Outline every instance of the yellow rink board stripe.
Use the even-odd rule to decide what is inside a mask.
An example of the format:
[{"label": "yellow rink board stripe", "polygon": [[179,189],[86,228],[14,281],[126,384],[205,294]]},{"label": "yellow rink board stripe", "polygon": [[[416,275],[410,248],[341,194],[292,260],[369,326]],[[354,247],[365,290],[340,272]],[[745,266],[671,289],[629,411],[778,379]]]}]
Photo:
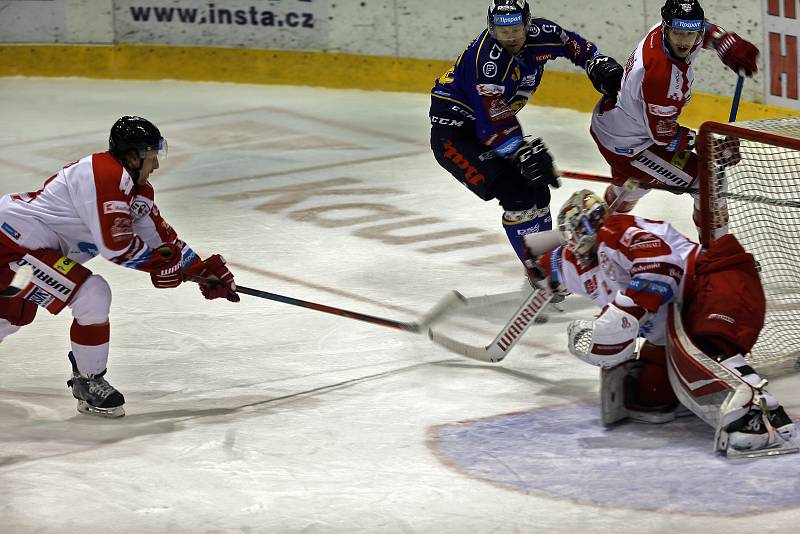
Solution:
[{"label": "yellow rink board stripe", "polygon": [[[452,65],[447,61],[314,52],[265,50],[238,48],[216,48],[140,45],[55,45],[1,44],[0,49],[0,76],[82,77],[99,79],[176,80],[264,84],[295,85],[406,92],[428,92],[436,79]],[[598,97],[585,75],[549,70],[532,100],[533,105],[561,107],[587,112],[593,109]],[[698,93],[682,115],[682,123],[696,127],[705,120],[727,121],[732,98]],[[800,112],[778,107],[742,101],[737,120],[750,120],[790,116],[800,116]],[[735,77],[731,74],[731,91],[735,84]]]}]

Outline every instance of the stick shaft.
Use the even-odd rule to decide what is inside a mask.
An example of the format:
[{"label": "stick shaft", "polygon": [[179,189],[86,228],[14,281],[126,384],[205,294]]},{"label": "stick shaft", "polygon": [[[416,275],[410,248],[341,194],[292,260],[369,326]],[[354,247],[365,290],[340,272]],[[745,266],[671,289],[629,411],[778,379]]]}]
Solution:
[{"label": "stick shaft", "polygon": [[237,293],[243,294],[296,306],[345,317],[382,326],[405,331],[418,332],[419,325],[416,323],[403,322],[362,313],[295,298],[278,294],[237,285]]},{"label": "stick shaft", "polygon": [[[404,322],[362,313],[295,298],[270,292],[237,285],[236,293],[243,294],[327,313],[399,330],[416,333],[420,333],[431,323],[438,319],[463,299],[456,291],[447,295],[418,322]],[[215,284],[218,280],[192,276],[187,279],[197,283]]]},{"label": "stick shaft", "polygon": [[740,73],[738,76],[734,95],[731,109],[728,122],[735,122],[737,115],[743,88],[744,80],[744,76]]}]

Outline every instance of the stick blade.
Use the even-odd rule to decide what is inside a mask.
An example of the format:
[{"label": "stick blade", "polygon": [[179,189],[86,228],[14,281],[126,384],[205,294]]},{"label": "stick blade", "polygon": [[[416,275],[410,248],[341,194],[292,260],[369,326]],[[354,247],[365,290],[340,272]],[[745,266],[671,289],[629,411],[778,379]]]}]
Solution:
[{"label": "stick blade", "polygon": [[462,294],[457,291],[453,290],[446,295],[418,321],[414,323],[414,331],[420,333],[427,331],[431,325],[438,321],[457,307],[465,307],[467,299]]},{"label": "stick blade", "polygon": [[484,347],[472,345],[462,342],[434,330],[428,330],[429,337],[434,343],[443,347],[450,351],[475,360],[490,363],[496,363],[502,361],[505,357],[506,353],[494,354],[489,347]]}]

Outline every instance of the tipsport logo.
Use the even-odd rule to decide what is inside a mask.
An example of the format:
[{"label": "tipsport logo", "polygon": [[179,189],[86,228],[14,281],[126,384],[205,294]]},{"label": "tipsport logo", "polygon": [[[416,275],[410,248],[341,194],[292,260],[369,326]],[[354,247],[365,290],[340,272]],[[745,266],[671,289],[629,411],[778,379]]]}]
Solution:
[{"label": "tipsport logo", "polygon": [[498,14],[494,15],[494,24],[501,26],[507,26],[521,24],[523,23],[523,17],[522,13],[518,13],[514,14]]}]

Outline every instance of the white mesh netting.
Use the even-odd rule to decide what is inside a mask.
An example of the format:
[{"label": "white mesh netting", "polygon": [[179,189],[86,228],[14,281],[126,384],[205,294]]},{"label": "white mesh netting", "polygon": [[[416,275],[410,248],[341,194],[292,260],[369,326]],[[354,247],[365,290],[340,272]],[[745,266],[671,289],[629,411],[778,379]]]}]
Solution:
[{"label": "white mesh netting", "polygon": [[[753,362],[757,365],[794,363],[800,353],[800,117],[735,123],[736,132],[732,137],[729,132],[712,133],[709,149],[711,225],[716,226],[724,223],[725,205],[727,209],[729,229],[760,264],[761,276],[767,299],[767,314],[765,327],[753,352]],[[736,162],[737,142],[741,160]]]}]

